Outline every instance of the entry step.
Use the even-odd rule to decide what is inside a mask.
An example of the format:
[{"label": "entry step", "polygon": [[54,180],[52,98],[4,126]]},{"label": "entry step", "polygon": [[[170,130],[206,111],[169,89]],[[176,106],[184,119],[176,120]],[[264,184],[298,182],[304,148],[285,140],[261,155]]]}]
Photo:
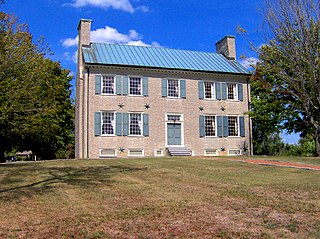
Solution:
[{"label": "entry step", "polygon": [[192,155],[192,151],[189,149],[185,147],[167,147],[168,151],[171,156],[190,156]]}]

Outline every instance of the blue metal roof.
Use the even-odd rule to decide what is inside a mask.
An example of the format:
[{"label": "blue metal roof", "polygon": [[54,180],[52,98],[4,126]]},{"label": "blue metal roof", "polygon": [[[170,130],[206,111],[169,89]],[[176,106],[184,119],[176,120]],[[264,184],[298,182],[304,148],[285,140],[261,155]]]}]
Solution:
[{"label": "blue metal roof", "polygon": [[157,68],[173,69],[197,71],[243,74],[249,74],[250,72],[238,62],[235,60],[229,60],[221,54],[206,52],[172,49],[157,47],[141,46],[119,45],[115,44],[93,43],[88,47],[82,47],[83,55],[85,63],[90,64],[116,65],[127,66]]}]

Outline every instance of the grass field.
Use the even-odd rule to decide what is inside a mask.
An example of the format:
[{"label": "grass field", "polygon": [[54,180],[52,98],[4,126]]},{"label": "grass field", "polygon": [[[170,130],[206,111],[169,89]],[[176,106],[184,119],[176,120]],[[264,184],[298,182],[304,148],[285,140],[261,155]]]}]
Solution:
[{"label": "grass field", "polygon": [[[256,165],[219,159],[185,158],[146,158],[142,159],[67,160],[4,164],[0,165],[0,238],[135,238],[139,239],[156,238],[314,238],[320,238],[320,172],[316,171]],[[319,164],[319,159],[314,159],[314,164]],[[295,161],[306,162],[304,158]],[[271,160],[286,160],[273,158]]]}]

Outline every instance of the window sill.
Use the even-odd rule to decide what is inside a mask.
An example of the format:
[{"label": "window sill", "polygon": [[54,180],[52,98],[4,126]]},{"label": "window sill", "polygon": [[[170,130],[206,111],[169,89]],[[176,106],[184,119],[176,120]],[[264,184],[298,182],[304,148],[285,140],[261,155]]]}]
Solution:
[{"label": "window sill", "polygon": [[115,137],[117,135],[99,135],[102,137]]}]

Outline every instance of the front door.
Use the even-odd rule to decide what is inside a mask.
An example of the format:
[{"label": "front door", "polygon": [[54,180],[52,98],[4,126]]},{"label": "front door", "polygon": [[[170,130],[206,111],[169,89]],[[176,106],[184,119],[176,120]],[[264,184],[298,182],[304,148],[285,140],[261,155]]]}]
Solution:
[{"label": "front door", "polygon": [[167,141],[168,145],[181,145],[181,123],[168,123],[167,126]]}]

